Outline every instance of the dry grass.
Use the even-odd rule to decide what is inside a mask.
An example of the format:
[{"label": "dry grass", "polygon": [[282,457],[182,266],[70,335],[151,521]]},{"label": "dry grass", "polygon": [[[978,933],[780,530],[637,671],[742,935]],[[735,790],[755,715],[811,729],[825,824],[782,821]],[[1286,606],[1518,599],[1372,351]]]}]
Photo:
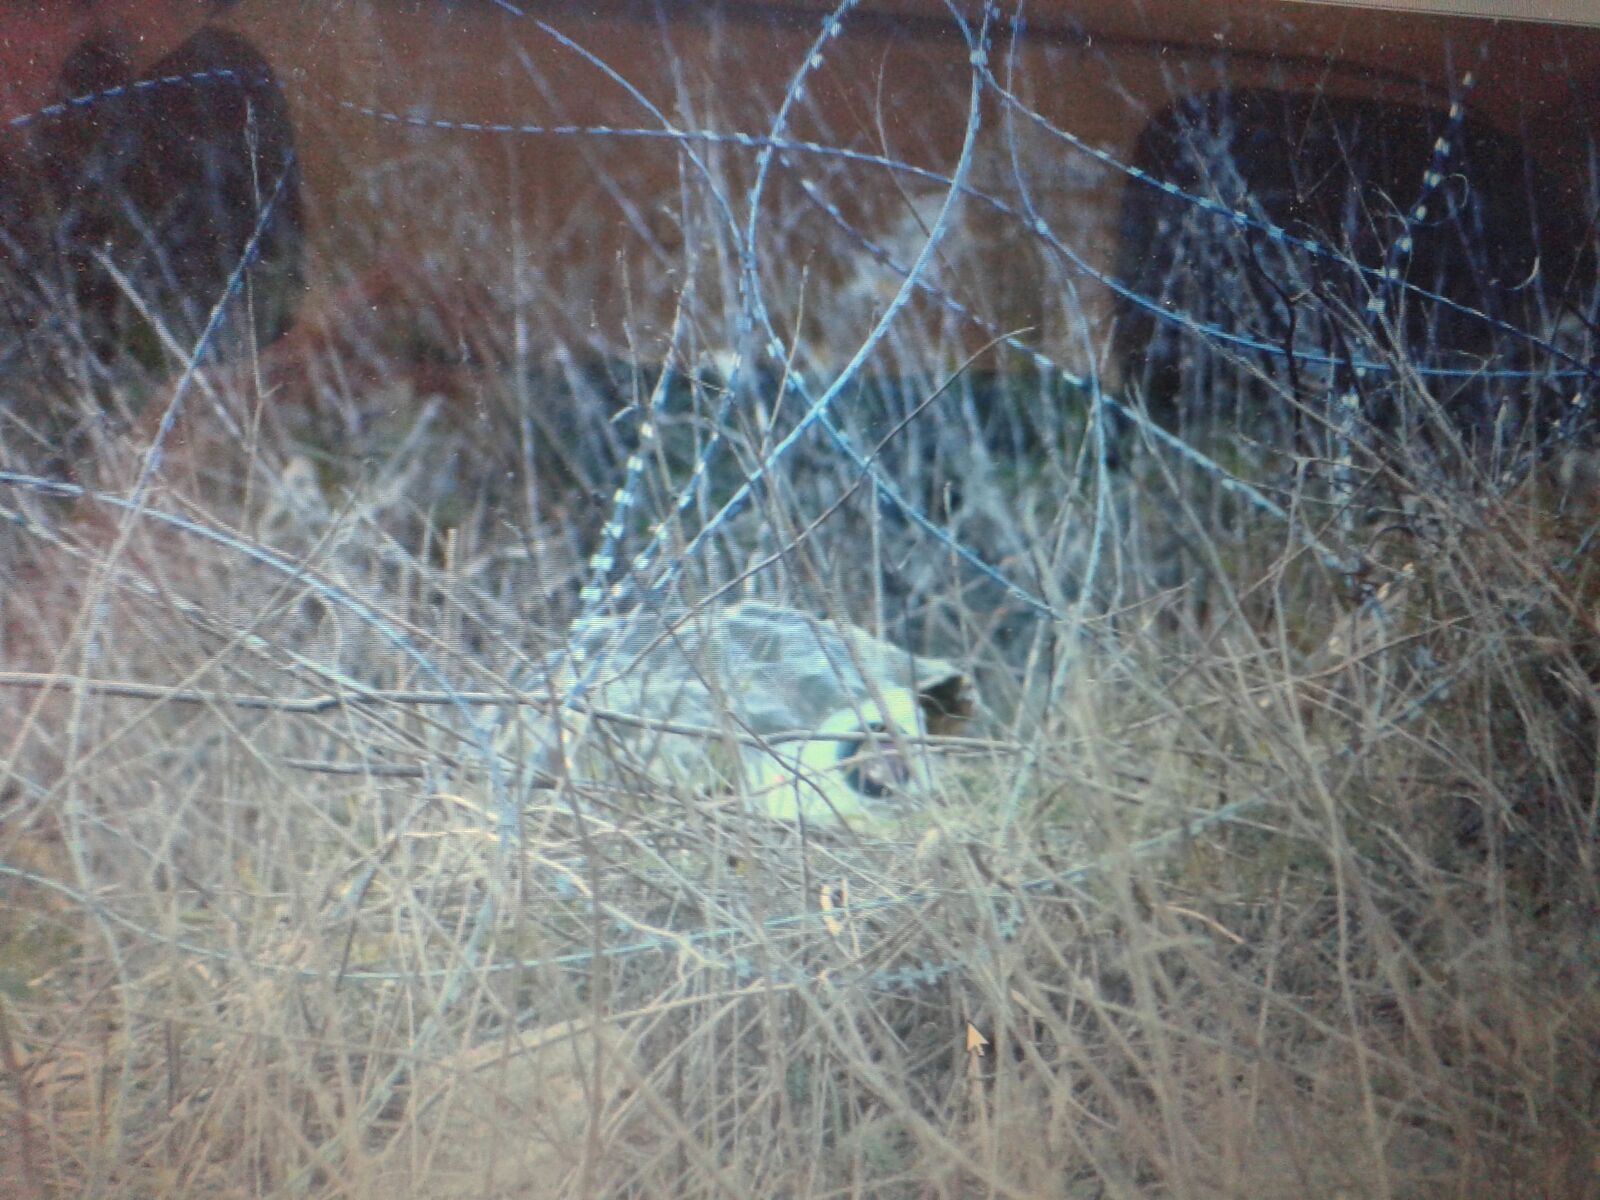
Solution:
[{"label": "dry grass", "polygon": [[[728,408],[717,380],[687,371],[652,401],[648,369],[600,386],[564,358],[520,357],[525,296],[472,287],[474,353],[443,384],[408,357],[420,338],[388,329],[300,335],[299,406],[263,402],[279,349],[204,377],[172,455],[136,509],[125,505],[151,434],[106,435],[82,463],[92,495],[57,497],[8,477],[0,814],[0,1196],[693,1196],[1585,1198],[1600,1177],[1599,864],[1600,468],[1582,442],[1531,431],[1495,476],[1450,437],[1426,378],[1399,388],[1416,420],[1372,437],[1343,482],[1312,457],[1202,429],[1190,438],[1268,491],[1292,521],[1274,520],[1135,430],[1103,462],[1085,402],[997,353],[998,369],[945,381],[946,343],[892,349],[902,383],[838,406],[846,432],[949,533],[1057,610],[1044,620],[879,504],[835,446],[813,437],[686,561],[678,596],[710,604],[744,593],[840,614],[974,671],[988,705],[973,738],[939,745],[946,796],[889,836],[798,829],[748,816],[735,797],[666,790],[619,763],[615,778],[520,790],[492,749],[496,716],[573,621],[607,506],[647,406],[663,435],[643,464],[625,554],[665,520],[659,572],[796,423],[771,377]],[[452,328],[446,285],[395,277],[382,287],[413,300],[420,328]],[[860,326],[818,319],[814,362],[844,362]],[[716,468],[672,523],[691,464],[716,433]],[[696,312],[677,362],[695,363],[713,315]],[[1334,570],[1307,537],[1359,564]]]}]

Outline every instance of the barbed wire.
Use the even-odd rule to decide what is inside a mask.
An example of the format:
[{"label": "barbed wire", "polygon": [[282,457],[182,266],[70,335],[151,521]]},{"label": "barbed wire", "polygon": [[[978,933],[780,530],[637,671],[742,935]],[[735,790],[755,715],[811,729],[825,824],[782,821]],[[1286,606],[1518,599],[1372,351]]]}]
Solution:
[{"label": "barbed wire", "polygon": [[[1329,368],[1392,374],[1395,365],[1282,346],[1172,309],[1091,262],[1024,196],[1021,207],[971,182],[969,175],[986,93],[1082,154],[1150,189],[1374,282],[1372,321],[1386,314],[1389,294],[1404,292],[1526,341],[1577,370],[1461,369],[1422,364],[1405,368],[1425,378],[1511,380],[1594,377],[1593,369],[1549,340],[1405,279],[1401,269],[1461,127],[1461,104],[1454,101],[1405,229],[1376,267],[1159,178],[1058,128],[995,78],[988,58],[992,2],[976,32],[955,14],[968,45],[972,82],[960,155],[948,174],[877,154],[786,136],[790,118],[858,1],[847,0],[827,15],[764,134],[680,128],[616,71],[561,31],[506,0],[495,1],[627,87],[658,125],[633,127],[469,120],[389,111],[318,91],[293,74],[287,83],[370,120],[444,134],[666,141],[683,148],[711,191],[738,263],[741,305],[736,336],[777,368],[800,415],[663,567],[665,552],[721,452],[737,400],[739,372],[757,369],[741,356],[692,467],[630,556],[626,547],[672,366],[660,374],[635,429],[636,440],[587,567],[569,651],[576,654],[583,632],[603,614],[633,602],[650,611],[766,481],[782,472],[798,442],[817,429],[883,501],[1026,609],[1052,619],[1063,614],[1001,571],[914,502],[873,457],[860,452],[831,412],[881,344],[913,295],[924,295],[1073,386],[1092,388],[1096,412],[1102,404],[1258,510],[1291,527],[1324,564],[1350,570],[1351,551],[1327,546],[1272,498],[1086,375],[993,325],[931,279],[928,268],[959,204],[979,203],[1025,230],[1075,273],[1203,343]],[[252,971],[374,984],[431,980],[443,985],[417,1046],[439,1033],[466,983],[486,974],[592,967],[596,962],[668,954],[743,981],[850,986],[885,992],[910,992],[977,965],[972,958],[953,955],[867,970],[827,971],[788,966],[754,954],[769,937],[962,899],[985,906],[1002,941],[1016,937],[1028,919],[1020,898],[1071,889],[1115,869],[1154,860],[1205,831],[1240,822],[1271,804],[1277,790],[1268,789],[1201,812],[1118,853],[1017,882],[967,890],[927,888],[760,920],[669,932],[544,957],[491,959],[487,952],[501,904],[499,888],[488,887],[451,965],[417,970],[330,970],[251,959]],[[851,243],[900,277],[897,292],[844,366],[823,384],[808,379],[781,338],[764,294],[758,254],[764,195],[775,163],[803,159],[871,166],[944,189],[943,201],[912,262],[902,263],[853,223],[814,180],[801,175],[801,192]],[[486,696],[456,688],[438,662],[388,613],[309,567],[216,526],[148,504],[147,490],[190,383],[249,267],[293,165],[292,157],[265,202],[247,246],[193,349],[146,457],[132,496],[124,498],[19,472],[0,471],[0,486],[107,507],[122,519],[164,525],[284,577],[374,630],[434,683],[433,695],[463,718],[490,783],[495,832],[503,860],[521,850],[519,799],[504,777],[502,758],[472,714]],[[195,958],[236,963],[239,953],[164,932],[119,911],[107,897],[2,861],[0,874],[51,891],[124,933]],[[165,87],[245,86],[260,76],[217,69],[142,80],[52,104],[7,122],[18,131]],[[1475,660],[1469,657],[1422,689],[1379,733],[1328,752],[1323,767],[1364,752],[1419,718]],[[735,147],[756,154],[755,179],[744,198],[744,221],[697,147]],[[574,657],[572,682],[558,703],[584,712],[590,665]],[[620,928],[637,929],[640,920],[591,890],[579,897]],[[379,1105],[399,1074],[371,1094]]]},{"label": "barbed wire", "polygon": [[[1407,365],[1407,373],[1442,379],[1594,378],[1600,370],[1557,344],[1518,325],[1404,277],[1392,261],[1374,267],[1353,260],[1346,250],[1306,237],[1161,178],[1075,136],[1009,91],[984,63],[984,82],[1006,105],[1067,146],[1135,182],[1242,229],[1256,232],[1287,248],[1303,252],[1367,279],[1377,288],[1402,292],[1523,341],[1571,368],[1559,371],[1519,368]],[[378,122],[437,133],[527,137],[562,137],[656,141],[735,147],[760,153],[771,150],[886,168],[934,185],[949,186],[950,178],[938,171],[867,151],[801,139],[786,139],[738,131],[596,124],[477,120],[414,112],[403,113],[344,98],[317,87],[300,72],[290,72],[283,81],[341,109]],[[1163,305],[1092,265],[1074,251],[1067,258],[1076,269],[1162,323],[1176,325],[1197,337],[1272,357],[1329,367],[1344,365],[1340,358],[1247,337]],[[212,69],[185,75],[164,75],[87,93],[8,119],[7,125],[20,129],[160,88],[225,84],[243,86],[272,82],[271,75],[227,69]],[[1426,197],[1421,195],[1401,216],[1408,227],[1392,241],[1390,254],[1403,258],[1415,245],[1414,227],[1427,215]],[[1002,198],[967,184],[961,194],[1016,220],[1022,216]],[[1376,374],[1391,374],[1398,368],[1381,360],[1355,360],[1355,368]],[[1437,140],[1434,155],[1447,158],[1459,135],[1448,131]],[[1433,165],[1423,172],[1427,192],[1435,191],[1446,176]],[[1458,130],[1463,105],[1453,100],[1446,116],[1452,130]],[[1464,76],[1469,90],[1476,82],[1470,71]]]}]

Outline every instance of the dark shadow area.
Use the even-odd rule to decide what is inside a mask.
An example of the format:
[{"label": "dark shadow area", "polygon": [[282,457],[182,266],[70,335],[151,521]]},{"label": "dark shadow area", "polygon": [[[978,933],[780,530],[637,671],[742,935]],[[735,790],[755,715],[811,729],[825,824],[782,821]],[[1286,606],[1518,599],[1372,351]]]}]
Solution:
[{"label": "dark shadow area", "polygon": [[1492,374],[1550,369],[1580,375],[1584,364],[1549,353],[1558,328],[1586,329],[1583,302],[1595,269],[1582,198],[1508,134],[1477,119],[1385,100],[1241,89],[1184,99],[1149,124],[1137,143],[1133,166],[1229,212],[1224,215],[1154,187],[1133,183],[1124,196],[1118,277],[1151,306],[1122,300],[1114,349],[1158,420],[1189,431],[1234,424],[1279,446],[1308,413],[1319,419],[1327,399],[1354,391],[1368,420],[1389,431],[1409,417],[1398,409],[1395,363],[1418,375],[1453,427],[1469,444],[1508,443],[1552,422],[1573,384],[1549,379],[1529,385],[1521,410],[1507,413]]},{"label": "dark shadow area", "polygon": [[[247,40],[229,31],[207,27],[136,79],[124,54],[108,38],[83,41],[62,66],[56,91],[66,107],[37,119],[19,152],[0,166],[0,362],[13,377],[34,377],[37,395],[93,394],[101,400],[132,370],[166,370],[193,348],[242,263],[245,268],[210,349],[236,347],[246,337],[269,342],[287,327],[302,284],[303,220],[300,180],[287,104],[271,68]],[[70,428],[82,414],[14,410],[30,426],[41,422],[70,457]],[[59,399],[35,401],[39,408],[64,407]]]}]

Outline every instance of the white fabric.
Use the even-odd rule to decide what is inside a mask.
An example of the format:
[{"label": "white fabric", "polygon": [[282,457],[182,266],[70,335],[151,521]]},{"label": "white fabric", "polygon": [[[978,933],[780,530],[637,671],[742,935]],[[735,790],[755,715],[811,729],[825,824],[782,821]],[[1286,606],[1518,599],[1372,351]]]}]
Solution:
[{"label": "white fabric", "polygon": [[[576,652],[546,685],[555,697],[569,694],[576,679],[588,680],[578,702],[565,716],[564,758],[574,778],[648,787],[652,784],[699,791],[732,789],[745,795],[754,810],[779,819],[831,822],[901,805],[927,793],[934,781],[932,759],[914,740],[958,727],[974,710],[970,681],[945,661],[915,656],[849,625],[780,606],[754,602],[719,608],[638,613],[594,623],[577,642]],[[502,748],[522,763],[552,759],[555,722],[541,717],[523,721]],[[858,730],[878,734],[870,739],[773,739],[780,734],[846,734]],[[607,713],[643,718],[652,728],[606,718]],[[707,731],[708,737],[660,727],[662,723]]]}]

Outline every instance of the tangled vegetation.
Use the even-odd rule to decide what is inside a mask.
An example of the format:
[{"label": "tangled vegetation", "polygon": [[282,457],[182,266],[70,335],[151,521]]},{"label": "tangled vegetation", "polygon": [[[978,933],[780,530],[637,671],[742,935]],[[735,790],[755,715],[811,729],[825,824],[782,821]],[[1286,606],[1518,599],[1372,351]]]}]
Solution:
[{"label": "tangled vegetation", "polygon": [[[0,699],[0,1194],[21,1196],[1259,1197],[1585,1197],[1600,1170],[1600,554],[1600,463],[1592,444],[1594,280],[1574,271],[1537,329],[1525,304],[1502,344],[1473,343],[1473,371],[1430,320],[1384,321],[1329,286],[1300,296],[1315,318],[1284,323],[1275,276],[1232,229],[1188,229],[1219,281],[1262,270],[1211,316],[1149,271],[1138,287],[1277,346],[1278,355],[1194,336],[1143,377],[1073,373],[1002,328],[975,359],[926,319],[896,327],[884,300],[919,281],[932,308],[980,271],[956,220],[967,187],[999,193],[1020,135],[1004,121],[971,129],[947,210],[904,198],[915,264],[871,253],[840,212],[832,227],[871,278],[818,296],[800,269],[777,274],[774,328],[808,331],[760,369],[717,367],[751,299],[691,297],[665,356],[603,359],[576,342],[531,351],[521,334],[539,306],[466,228],[459,259],[387,279],[381,323],[310,311],[286,340],[201,366],[125,364],[109,396],[31,386],[26,403],[77,422],[83,453],[70,477],[40,469],[19,390],[0,430],[4,620]],[[548,673],[599,619],[718,609],[742,599],[843,618],[971,677],[978,705],[963,728],[918,739],[936,764],[936,795],[881,827],[773,820],[727,784],[651,773],[646,716],[581,773],[504,735],[515,711],[609,719]],[[684,209],[757,188],[753,154],[702,160]],[[1337,365],[1307,366],[1312,336],[1371,366],[1354,407]],[[773,201],[760,252],[797,266],[788,211]],[[1071,295],[1075,268],[1038,232],[1041,284]]]}]

